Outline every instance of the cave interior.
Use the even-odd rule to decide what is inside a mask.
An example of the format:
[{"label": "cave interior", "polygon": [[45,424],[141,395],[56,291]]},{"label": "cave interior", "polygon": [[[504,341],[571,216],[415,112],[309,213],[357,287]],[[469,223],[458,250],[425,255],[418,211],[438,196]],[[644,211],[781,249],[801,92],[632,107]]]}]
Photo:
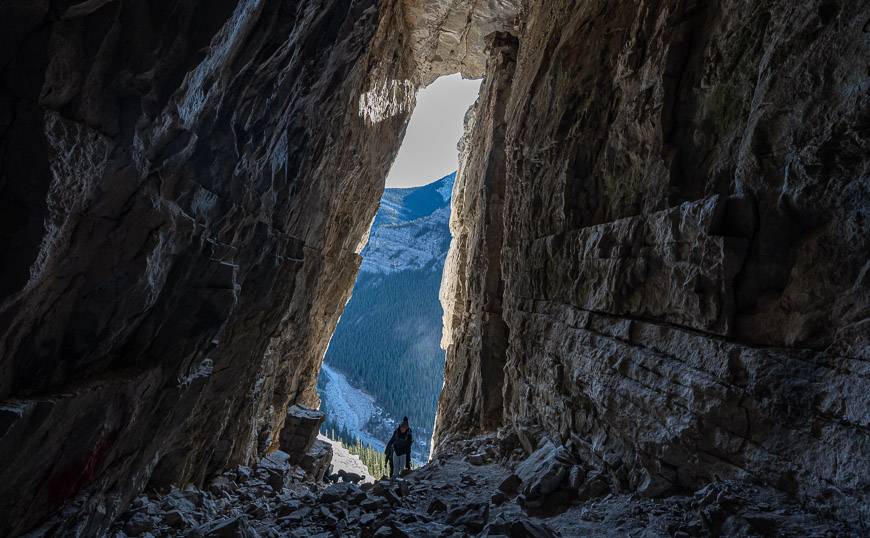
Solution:
[{"label": "cave interior", "polygon": [[[870,533],[870,218],[870,3],[839,0],[637,0],[481,0],[474,2],[410,0],[5,0],[0,9],[0,536],[611,536],[858,536]],[[446,363],[429,465],[397,481],[325,483],[329,458],[311,452],[309,408],[318,407],[316,380],[327,345],[353,287],[366,238],[420,88],[453,73],[482,80],[479,99],[466,116],[450,222],[452,240],[441,287]]]}]

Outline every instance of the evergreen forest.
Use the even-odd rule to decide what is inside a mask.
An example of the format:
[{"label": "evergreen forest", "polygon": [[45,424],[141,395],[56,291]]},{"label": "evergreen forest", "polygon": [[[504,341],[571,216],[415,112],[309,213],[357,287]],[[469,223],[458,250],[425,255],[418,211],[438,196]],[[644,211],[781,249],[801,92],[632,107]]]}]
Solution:
[{"label": "evergreen forest", "polygon": [[444,353],[440,348],[442,310],[438,297],[441,275],[441,265],[420,270],[395,273],[388,276],[361,273],[352,297],[347,306],[330,345],[325,361],[343,372],[350,382],[374,396],[380,406],[396,420],[408,415],[417,440],[427,445],[431,436],[439,392],[443,383]]}]

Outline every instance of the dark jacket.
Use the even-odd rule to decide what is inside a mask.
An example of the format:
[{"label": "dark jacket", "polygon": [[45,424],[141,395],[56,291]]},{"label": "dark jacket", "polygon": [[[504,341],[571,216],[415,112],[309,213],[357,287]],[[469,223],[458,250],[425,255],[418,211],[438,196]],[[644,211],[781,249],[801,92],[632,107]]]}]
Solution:
[{"label": "dark jacket", "polygon": [[[394,450],[397,455],[410,455],[412,443],[413,442],[412,431],[410,428],[403,434],[398,427],[394,432],[384,451],[387,456],[391,455]],[[407,460],[410,466],[410,456]]]}]

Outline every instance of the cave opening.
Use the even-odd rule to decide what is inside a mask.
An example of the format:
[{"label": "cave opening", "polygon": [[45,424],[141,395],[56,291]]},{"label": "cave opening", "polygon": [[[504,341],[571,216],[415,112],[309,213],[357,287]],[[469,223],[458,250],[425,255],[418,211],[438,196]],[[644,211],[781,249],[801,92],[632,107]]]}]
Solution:
[{"label": "cave opening", "polygon": [[351,296],[336,327],[325,356],[317,386],[325,419],[320,434],[335,446],[340,443],[352,453],[358,455],[373,476],[379,477],[384,469],[383,449],[404,416],[408,417],[413,433],[412,461],[415,466],[426,462],[429,456],[437,403],[444,381],[444,351],[441,347],[443,310],[439,298],[443,270],[451,240],[450,225],[451,201],[459,163],[459,153],[468,115],[480,92],[480,80],[465,79],[459,73],[440,77],[416,93],[416,102],[398,153],[385,180],[385,188],[365,246],[361,252],[362,262]]}]

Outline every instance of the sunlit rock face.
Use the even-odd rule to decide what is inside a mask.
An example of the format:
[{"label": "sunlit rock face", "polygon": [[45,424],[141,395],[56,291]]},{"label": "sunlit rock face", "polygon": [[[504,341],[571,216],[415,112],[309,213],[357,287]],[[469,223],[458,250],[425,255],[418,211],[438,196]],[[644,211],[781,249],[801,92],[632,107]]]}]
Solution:
[{"label": "sunlit rock face", "polygon": [[485,38],[493,32],[518,30],[523,0],[478,0],[471,2],[451,0],[401,0],[410,33],[409,49],[415,58],[419,80],[422,85],[427,85],[442,75],[459,72],[466,78],[481,78],[486,70],[487,54],[485,48]]},{"label": "sunlit rock face", "polygon": [[475,431],[504,427],[525,433],[539,431],[581,447],[626,490],[654,494],[694,488],[716,476],[757,478],[854,521],[868,521],[870,389],[868,378],[868,162],[868,5],[849,2],[575,2],[535,0],[527,4],[513,61],[503,41],[492,46],[485,82],[468,131],[451,224],[454,237],[443,286],[447,372],[435,434],[436,450]]},{"label": "sunlit rock face", "polygon": [[14,535],[37,526],[54,514],[54,532],[96,536],[141,488],[195,481],[229,465],[250,463],[275,446],[288,403],[316,405],[315,379],[325,347],[353,284],[359,260],[356,250],[372,219],[413,102],[413,84],[402,84],[378,101],[378,122],[359,112],[360,97],[390,82],[413,79],[413,61],[402,56],[404,18],[398,5],[390,2],[152,1],[53,2],[7,1],[0,8],[0,204],[2,265],[0,321],[0,536]]}]

